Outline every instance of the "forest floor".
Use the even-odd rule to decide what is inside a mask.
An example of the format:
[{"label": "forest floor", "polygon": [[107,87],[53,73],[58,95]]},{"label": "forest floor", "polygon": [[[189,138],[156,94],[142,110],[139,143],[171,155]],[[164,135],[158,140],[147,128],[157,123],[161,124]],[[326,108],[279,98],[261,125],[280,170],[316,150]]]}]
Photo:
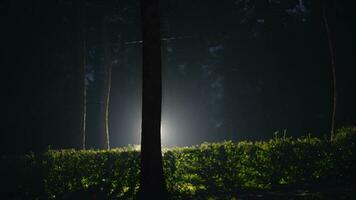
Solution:
[{"label": "forest floor", "polygon": [[306,199],[319,200],[356,200],[356,186],[327,186],[321,187],[315,187],[295,189],[291,188],[282,188],[270,190],[262,190],[246,191],[242,191],[238,196],[238,200],[260,200],[264,199],[273,200],[302,200]]}]

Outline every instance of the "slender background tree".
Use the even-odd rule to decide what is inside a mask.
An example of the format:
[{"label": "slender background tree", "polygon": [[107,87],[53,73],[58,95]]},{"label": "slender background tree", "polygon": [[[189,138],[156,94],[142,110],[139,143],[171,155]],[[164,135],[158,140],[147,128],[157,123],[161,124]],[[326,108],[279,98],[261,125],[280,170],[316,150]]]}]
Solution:
[{"label": "slender background tree", "polygon": [[79,0],[77,1],[77,5],[79,20],[79,49],[78,56],[79,54],[80,73],[81,79],[80,83],[81,97],[81,128],[80,126],[82,149],[86,149],[86,129],[87,107],[87,94],[86,73],[86,11],[85,13],[86,7],[86,1],[84,0]]},{"label": "slender background tree", "polygon": [[328,0],[323,0],[322,3],[322,9],[323,17],[325,28],[327,34],[329,51],[330,53],[330,63],[332,75],[332,80],[331,78],[332,86],[331,90],[332,98],[332,106],[330,135],[330,139],[333,139],[334,134],[335,130],[336,113],[337,105],[337,93],[336,74],[335,53],[332,36],[332,33],[330,25],[330,21],[328,18],[328,7],[329,9],[331,5],[332,7],[332,1]]},{"label": "slender background tree", "polygon": [[102,106],[103,114],[102,121],[103,125],[103,129],[101,134],[103,134],[104,141],[103,144],[103,148],[110,149],[110,145],[109,124],[109,107],[110,103],[111,81],[112,62],[111,59],[112,59],[111,50],[109,28],[109,20],[108,16],[104,15],[102,21],[102,34],[103,52],[104,50],[103,57],[104,78],[103,93]]}]

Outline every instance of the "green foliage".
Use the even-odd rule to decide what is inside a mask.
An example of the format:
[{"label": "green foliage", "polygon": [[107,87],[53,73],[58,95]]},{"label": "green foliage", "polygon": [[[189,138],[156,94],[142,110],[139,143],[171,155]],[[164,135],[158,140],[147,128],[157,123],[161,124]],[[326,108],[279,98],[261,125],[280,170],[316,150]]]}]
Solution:
[{"label": "green foliage", "polygon": [[[267,141],[258,141],[254,142],[244,141],[236,143],[229,141],[217,143],[204,143],[200,145],[189,147],[178,147],[163,150],[163,162],[166,181],[168,189],[173,199],[208,199],[205,197],[224,197],[224,199],[233,199],[238,196],[237,191],[249,189],[269,189],[282,186],[301,187],[313,185],[338,184],[342,185],[355,184],[356,176],[356,127],[339,129],[332,142],[308,136],[295,139],[288,137],[280,137],[276,134],[274,138]],[[78,199],[101,195],[106,198],[113,199],[132,199],[138,190],[139,184],[139,173],[140,153],[133,146],[128,147],[104,151],[87,150],[83,151],[67,150],[49,150],[44,155],[38,156],[30,154],[23,158],[8,162],[8,167],[3,169],[17,173],[8,173],[8,176],[15,177],[9,187],[20,192],[24,199],[35,199],[35,197],[69,199],[74,197]]]},{"label": "green foliage", "polygon": [[43,163],[44,167],[47,171],[44,179],[46,192],[49,198],[60,197],[64,197],[70,195],[74,195],[77,193],[91,193],[96,194],[100,193],[104,196],[112,198],[127,199],[135,194],[138,188],[139,178],[139,152],[130,147],[128,148],[116,149],[108,151],[104,150],[100,151],[88,150],[74,151],[76,150],[63,150],[59,151],[53,150],[49,150],[46,154]]}]

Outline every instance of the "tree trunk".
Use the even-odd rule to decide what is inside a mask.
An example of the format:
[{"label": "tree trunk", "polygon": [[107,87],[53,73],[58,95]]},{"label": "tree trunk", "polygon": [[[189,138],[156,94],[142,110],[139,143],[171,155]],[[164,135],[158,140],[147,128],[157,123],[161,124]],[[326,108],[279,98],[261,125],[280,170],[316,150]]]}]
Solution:
[{"label": "tree trunk", "polygon": [[80,30],[79,29],[80,43],[79,52],[80,58],[80,62],[81,84],[81,93],[82,91],[81,98],[82,103],[81,116],[81,128],[80,128],[82,140],[81,142],[82,144],[82,149],[86,149],[86,113],[87,115],[86,108],[87,89],[86,84],[86,42],[85,17],[85,0],[80,0],[76,3],[78,4],[79,26]]},{"label": "tree trunk", "polygon": [[167,199],[167,195],[165,182],[163,174],[161,147],[160,129],[161,121],[162,82],[161,73],[161,54],[160,31],[160,23],[159,0],[141,0],[142,35],[143,39],[143,60],[142,91],[143,89],[142,106],[141,159],[141,172],[140,187],[138,195],[138,199]]},{"label": "tree trunk", "polygon": [[82,82],[83,88],[83,105],[82,121],[82,149],[86,150],[86,124],[87,106],[87,93],[86,76],[86,57],[85,53],[86,49],[86,42],[84,38],[83,51],[82,65],[83,77],[83,84]]},{"label": "tree trunk", "polygon": [[109,36],[107,17],[105,15],[102,20],[102,38],[104,54],[103,64],[104,70],[104,79],[103,92],[104,92],[102,101],[103,111],[103,118],[102,124],[103,122],[103,127],[102,134],[105,134],[102,136],[103,140],[101,146],[106,149],[110,149],[109,130],[109,106],[110,102],[111,82],[111,67],[112,69],[111,60],[111,52]]},{"label": "tree trunk", "polygon": [[335,129],[336,110],[337,100],[336,74],[335,55],[333,44],[331,31],[329,21],[327,15],[327,9],[328,3],[327,5],[327,0],[324,0],[323,3],[323,18],[326,31],[328,39],[329,49],[331,62],[332,80],[331,78],[332,86],[332,97],[333,95],[332,102],[332,113],[331,120],[330,139],[332,140],[334,135]]},{"label": "tree trunk", "polygon": [[106,70],[106,91],[105,108],[105,127],[106,145],[107,149],[110,149],[110,142],[109,125],[109,112],[110,102],[111,84],[111,79],[112,75],[111,74],[112,68],[111,64],[108,64]]}]

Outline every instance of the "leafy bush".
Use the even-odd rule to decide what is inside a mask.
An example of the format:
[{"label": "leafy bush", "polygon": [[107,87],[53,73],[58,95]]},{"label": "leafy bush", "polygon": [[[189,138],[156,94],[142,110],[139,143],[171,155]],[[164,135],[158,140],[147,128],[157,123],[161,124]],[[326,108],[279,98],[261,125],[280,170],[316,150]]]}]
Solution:
[{"label": "leafy bush", "polygon": [[[248,189],[267,189],[284,186],[299,187],[328,184],[333,185],[338,184],[342,185],[355,184],[356,176],[356,127],[339,129],[332,142],[308,136],[295,139],[288,137],[280,137],[276,136],[268,141],[258,141],[254,142],[244,141],[236,143],[229,141],[217,143],[206,143],[190,147],[178,147],[163,150],[163,163],[167,187],[173,199],[202,199],[207,196],[232,198],[238,191]],[[139,170],[140,154],[133,146],[106,151],[82,150],[78,151],[72,150],[49,150],[44,155],[38,156],[30,154],[23,158],[14,160],[6,165],[2,165],[3,170],[11,171],[15,173],[8,173],[8,177],[16,177],[8,184],[9,190],[15,191],[25,199],[35,199],[35,197],[64,199],[100,197],[114,199],[132,199],[138,190],[140,169]]]},{"label": "leafy bush", "polygon": [[43,161],[44,167],[47,171],[44,179],[46,192],[49,198],[53,198],[57,197],[66,198],[66,196],[78,195],[82,195],[83,193],[106,196],[110,198],[116,197],[122,199],[127,199],[135,194],[138,188],[139,178],[139,152],[130,147],[128,148],[114,149],[109,151],[105,150],[100,151],[88,150],[74,151],[76,150],[51,150],[47,152]]}]

